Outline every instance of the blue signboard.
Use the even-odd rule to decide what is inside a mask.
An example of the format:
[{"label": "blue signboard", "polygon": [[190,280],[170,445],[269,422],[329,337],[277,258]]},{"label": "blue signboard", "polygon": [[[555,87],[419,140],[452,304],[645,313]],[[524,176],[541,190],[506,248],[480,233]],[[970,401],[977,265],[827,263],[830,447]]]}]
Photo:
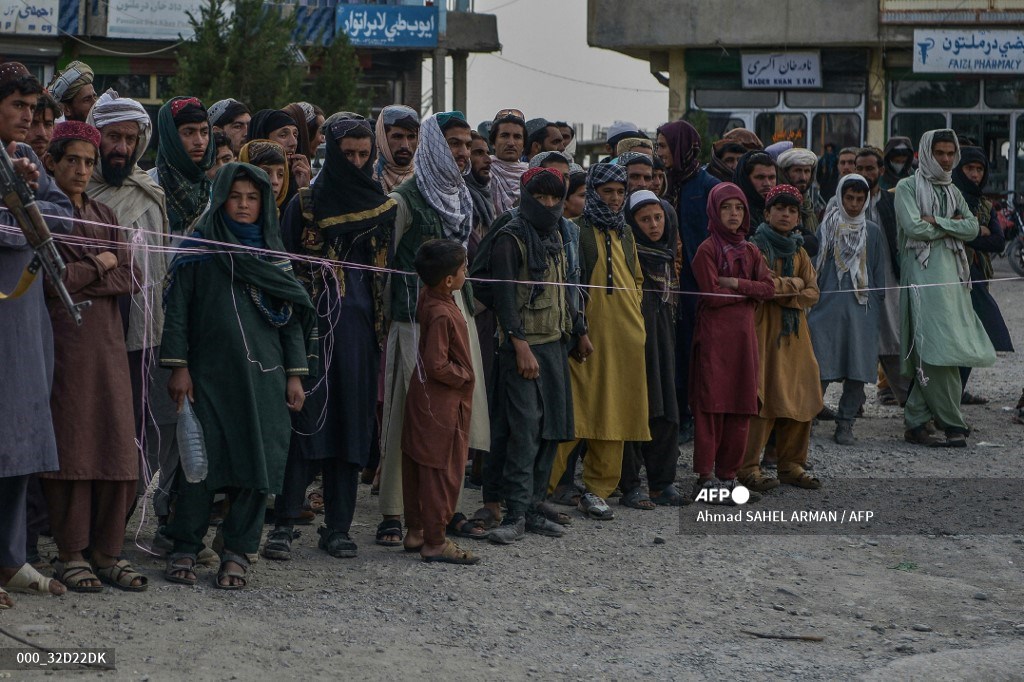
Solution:
[{"label": "blue signboard", "polygon": [[338,4],[337,8],[336,21],[336,34],[345,34],[353,46],[366,47],[405,48],[409,47],[432,48],[438,46],[438,7],[365,5]]}]

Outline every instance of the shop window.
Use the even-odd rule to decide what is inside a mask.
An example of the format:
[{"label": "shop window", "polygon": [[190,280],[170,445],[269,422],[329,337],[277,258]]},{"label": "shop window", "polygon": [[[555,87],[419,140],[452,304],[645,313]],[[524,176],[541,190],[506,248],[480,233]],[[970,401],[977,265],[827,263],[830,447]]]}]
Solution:
[{"label": "shop window", "polygon": [[171,84],[173,76],[162,75],[157,76],[156,95],[157,99],[165,101],[172,98],[178,94],[173,91]]},{"label": "shop window", "polygon": [[803,114],[783,113],[762,113],[757,116],[755,123],[755,132],[766,146],[781,141],[792,141],[796,147],[807,147],[807,119]]},{"label": "shop window", "polygon": [[1013,109],[1024,108],[1024,80],[1016,80],[990,79],[985,82],[985,100],[987,105],[992,108]]},{"label": "shop window", "polygon": [[738,128],[744,128],[746,124],[742,119],[734,117],[729,114],[723,114],[700,112],[706,115],[707,119],[706,130],[715,139],[720,139],[728,131]]},{"label": "shop window", "polygon": [[779,93],[775,91],[743,90],[723,90],[699,89],[694,91],[694,100],[698,108],[705,109],[765,109],[777,107],[779,103]]},{"label": "shop window", "polygon": [[980,80],[952,81],[899,80],[892,83],[892,101],[895,106],[901,108],[926,108],[935,109],[968,108],[976,106],[979,102],[980,88]]},{"label": "shop window", "polygon": [[796,109],[821,108],[831,109],[854,108],[861,106],[862,95],[858,93],[845,93],[810,91],[787,91],[785,95],[785,100],[788,107]]},{"label": "shop window", "polygon": [[934,113],[899,113],[892,118],[889,136],[904,136],[910,139],[915,150],[922,135],[927,131],[946,127],[945,115]]},{"label": "shop window", "polygon": [[813,151],[820,155],[824,153],[824,146],[831,143],[836,151],[845,147],[860,146],[862,142],[861,129],[861,115],[853,113],[821,113],[813,115],[812,136]]},{"label": "shop window", "polygon": [[139,100],[150,99],[150,75],[124,75],[120,76],[97,74],[94,80],[94,86],[97,94],[101,94],[109,88],[113,88],[120,96]]},{"label": "shop window", "polygon": [[991,115],[952,115],[952,128],[960,136],[976,146],[980,147],[985,151],[989,164],[989,171],[986,191],[992,193],[1004,193],[1007,189],[1009,165],[1008,153],[1010,125],[1010,118],[1009,114]]}]

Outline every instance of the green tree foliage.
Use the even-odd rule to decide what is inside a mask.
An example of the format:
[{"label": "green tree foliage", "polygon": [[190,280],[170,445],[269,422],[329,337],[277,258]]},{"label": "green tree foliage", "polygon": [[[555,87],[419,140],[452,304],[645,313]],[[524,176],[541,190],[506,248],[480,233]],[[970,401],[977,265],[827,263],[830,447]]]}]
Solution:
[{"label": "green tree foliage", "polygon": [[229,4],[234,11],[228,16],[225,0],[207,0],[201,9],[199,18],[188,14],[195,36],[179,48],[179,70],[172,80],[172,87],[175,93],[197,96],[207,105],[229,96],[247,104],[252,111],[268,108],[279,108],[300,98],[306,68],[296,60],[292,39],[296,24],[294,15],[285,16],[275,8],[266,8],[262,0],[234,0]]},{"label": "green tree foliage", "polygon": [[330,45],[307,49],[307,54],[317,73],[307,93],[306,99],[320,106],[328,115],[340,111],[349,111],[365,115],[369,114],[367,101],[357,92],[360,72],[359,60],[353,48],[344,34],[337,34]]}]

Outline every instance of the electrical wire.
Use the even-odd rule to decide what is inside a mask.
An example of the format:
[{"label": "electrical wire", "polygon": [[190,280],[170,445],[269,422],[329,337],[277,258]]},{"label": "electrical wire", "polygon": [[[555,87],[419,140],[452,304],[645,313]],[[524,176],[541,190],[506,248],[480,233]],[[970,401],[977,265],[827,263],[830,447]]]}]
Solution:
[{"label": "electrical wire", "polygon": [[516,62],[496,54],[486,55],[530,71],[556,78],[580,84],[617,90],[623,90],[642,93],[651,93],[664,94],[667,92],[664,88],[659,90],[651,89],[635,88],[626,86],[620,86],[578,79],[547,71]]}]

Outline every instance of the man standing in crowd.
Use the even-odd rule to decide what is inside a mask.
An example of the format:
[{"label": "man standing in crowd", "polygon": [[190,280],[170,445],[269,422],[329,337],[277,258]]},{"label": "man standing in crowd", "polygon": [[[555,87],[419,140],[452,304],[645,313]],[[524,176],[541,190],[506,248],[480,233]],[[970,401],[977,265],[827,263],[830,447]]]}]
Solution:
[{"label": "man standing in crowd", "polygon": [[884,148],[883,155],[884,168],[880,183],[882,190],[890,190],[896,187],[897,183],[902,179],[910,176],[913,171],[913,150],[911,141],[908,137],[895,136],[890,137]]},{"label": "man standing in crowd", "polygon": [[62,114],[59,104],[47,93],[43,92],[39,97],[33,117],[32,123],[26,141],[33,149],[33,150],[40,159],[46,152],[52,138],[55,121]]},{"label": "man standing in crowd", "polygon": [[816,256],[818,248],[818,238],[816,234],[819,223],[812,194],[812,184],[814,180],[817,158],[813,152],[805,148],[794,148],[780,154],[777,163],[781,177],[780,182],[784,184],[790,184],[798,189],[803,199],[800,208],[800,224],[799,229],[804,239],[803,248],[812,259]]},{"label": "man standing in crowd", "polygon": [[48,88],[49,93],[59,102],[66,120],[85,121],[93,105],[97,100],[97,95],[93,86],[94,72],[90,66],[80,61],[71,61],[66,68],[56,76]]},{"label": "man standing in crowd", "polygon": [[237,159],[241,148],[247,140],[248,127],[251,120],[251,114],[249,108],[244,104],[231,98],[217,101],[209,109],[209,118],[213,133],[223,133],[230,142],[231,150]]},{"label": "man standing in crowd", "polygon": [[496,215],[500,215],[515,205],[519,198],[521,176],[528,169],[528,164],[522,160],[527,132],[526,122],[522,111],[515,109],[505,109],[498,112],[492,122],[489,137],[489,141],[494,150],[491,168],[491,193]]},{"label": "man standing in crowd", "polygon": [[374,167],[374,178],[381,186],[384,192],[388,193],[410,177],[414,173],[413,159],[419,140],[420,119],[418,113],[410,107],[395,104],[385,107],[380,113],[376,122],[376,144],[379,155]]},{"label": "man standing in crowd", "polygon": [[565,146],[561,132],[557,125],[543,118],[536,118],[527,122],[528,136],[526,142],[527,151],[525,160],[528,161],[538,154],[545,151],[564,151]]},{"label": "man standing in crowd", "polygon": [[157,123],[160,142],[157,152],[156,166],[149,172],[150,177],[158,182],[165,192],[170,234],[175,235],[189,234],[192,226],[208,205],[212,183],[206,176],[206,171],[212,166],[216,150],[211,145],[211,132],[207,110],[196,97],[175,97],[163,105],[158,114]]}]

